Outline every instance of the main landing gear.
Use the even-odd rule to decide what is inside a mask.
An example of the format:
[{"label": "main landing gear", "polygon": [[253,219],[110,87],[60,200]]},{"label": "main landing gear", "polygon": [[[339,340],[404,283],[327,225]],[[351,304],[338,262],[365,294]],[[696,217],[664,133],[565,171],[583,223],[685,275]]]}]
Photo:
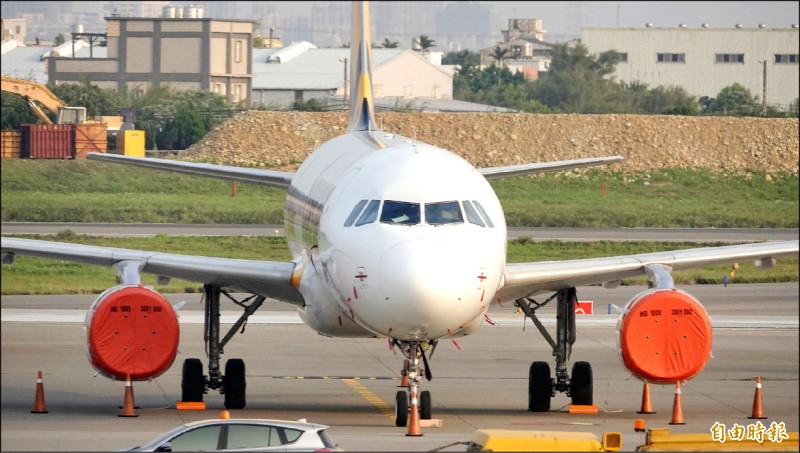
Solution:
[{"label": "main landing gear", "polygon": [[[515,304],[529,317],[552,348],[555,359],[555,378],[551,377],[550,365],[543,361],[535,361],[531,364],[529,372],[528,409],[533,412],[545,412],[550,410],[551,398],[558,392],[563,392],[570,396],[572,405],[593,405],[593,377],[590,362],[578,361],[573,364],[571,376],[567,373],[567,361],[576,338],[575,309],[577,298],[575,287],[571,287],[559,291],[541,304],[530,298],[523,298],[516,300]],[[555,298],[557,302],[556,341],[554,341],[534,312]]]},{"label": "main landing gear", "polygon": [[423,341],[405,341],[393,340],[393,345],[401,350],[406,358],[402,372],[403,376],[407,378],[407,390],[400,390],[396,392],[395,411],[395,424],[399,427],[404,427],[408,424],[410,411],[415,409],[419,411],[419,420],[430,420],[432,416],[432,406],[431,395],[429,391],[420,391],[421,377],[424,373],[425,378],[430,381],[432,376],[425,353],[430,349],[431,356],[437,344],[437,340]]},{"label": "main landing gear", "polygon": [[[189,358],[184,361],[182,373],[182,402],[202,402],[204,395],[210,389],[219,390],[224,396],[224,404],[227,409],[243,409],[246,405],[246,389],[245,366],[243,359],[233,358],[226,361],[224,375],[220,369],[220,360],[224,347],[241,326],[243,331],[248,318],[261,306],[266,297],[261,296],[252,296],[241,302],[236,300],[217,286],[205,284],[204,289],[205,308],[204,335],[206,351],[209,360],[208,375],[204,375],[202,361],[196,358]],[[244,308],[244,312],[225,336],[220,340],[220,294],[223,294],[236,304]],[[244,303],[253,299],[248,305]]]}]

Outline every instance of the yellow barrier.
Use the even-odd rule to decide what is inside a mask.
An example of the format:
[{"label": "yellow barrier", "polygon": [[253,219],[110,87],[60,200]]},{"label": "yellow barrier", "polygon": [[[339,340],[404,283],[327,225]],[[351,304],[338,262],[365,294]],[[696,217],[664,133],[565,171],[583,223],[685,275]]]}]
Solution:
[{"label": "yellow barrier", "polygon": [[595,434],[586,432],[546,431],[536,431],[493,429],[479,429],[473,435],[467,451],[504,451],[508,452],[519,451],[531,452],[538,451],[616,451],[621,448],[622,440],[622,433],[614,432],[604,433],[602,443]]}]

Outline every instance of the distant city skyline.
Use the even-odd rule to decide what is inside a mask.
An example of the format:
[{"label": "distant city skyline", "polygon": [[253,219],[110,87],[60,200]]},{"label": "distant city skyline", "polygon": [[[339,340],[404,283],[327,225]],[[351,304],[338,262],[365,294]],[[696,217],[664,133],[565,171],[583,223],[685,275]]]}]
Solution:
[{"label": "distant city skyline", "polygon": [[[732,28],[739,24],[746,28],[757,28],[761,23],[768,28],[788,28],[799,22],[800,2],[794,1],[704,1],[694,2],[672,1],[542,1],[538,2],[494,1],[456,2],[439,0],[414,2],[372,1],[374,40],[377,44],[385,38],[398,42],[401,48],[409,48],[414,36],[424,34],[434,39],[437,45],[432,50],[444,51],[467,49],[477,51],[502,41],[502,32],[512,18],[541,18],[545,32],[545,41],[558,43],[580,38],[580,28],[643,28],[647,22],[655,27],[676,28],[681,24],[694,29],[706,24],[713,28]],[[349,40],[349,2],[313,1],[281,1],[271,2],[233,1],[221,2],[195,0],[191,1],[66,1],[2,1],[3,18],[12,18],[19,14],[32,14],[40,19],[30,21],[28,38],[50,40],[60,33],[68,37],[76,21],[86,22],[87,30],[102,32],[105,25],[102,18],[114,11],[138,11],[151,17],[158,14],[169,4],[180,7],[199,5],[205,8],[207,18],[256,20],[260,26],[256,33],[266,35],[270,29],[287,44],[292,41],[307,40],[321,47],[334,47],[345,45]]]}]

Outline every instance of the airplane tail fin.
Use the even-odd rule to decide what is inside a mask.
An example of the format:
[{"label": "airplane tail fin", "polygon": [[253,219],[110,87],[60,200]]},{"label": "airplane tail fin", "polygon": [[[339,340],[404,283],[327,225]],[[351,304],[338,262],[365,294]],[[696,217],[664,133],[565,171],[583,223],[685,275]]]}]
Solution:
[{"label": "airplane tail fin", "polygon": [[350,103],[350,117],[348,131],[378,130],[375,120],[374,105],[371,78],[371,40],[369,6],[367,1],[353,1],[351,36],[350,87],[351,98]]}]

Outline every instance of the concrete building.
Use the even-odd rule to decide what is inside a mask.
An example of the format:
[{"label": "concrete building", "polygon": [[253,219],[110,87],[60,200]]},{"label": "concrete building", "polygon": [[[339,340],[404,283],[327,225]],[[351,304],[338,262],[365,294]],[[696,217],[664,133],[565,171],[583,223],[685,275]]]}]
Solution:
[{"label": "concrete building", "polygon": [[[180,90],[209,90],[225,96],[233,103],[250,99],[253,61],[251,57],[253,22],[241,20],[221,20],[199,17],[200,11],[183,8],[183,17],[167,17],[151,18],[114,16],[106,17],[107,54],[104,58],[49,57],[47,67],[48,82],[57,84],[82,81],[86,77],[101,88],[146,91],[149,87],[168,85]],[[170,14],[165,7],[165,16]]]},{"label": "concrete building", "polygon": [[799,58],[800,34],[798,28],[772,29],[762,25],[757,28],[745,28],[738,25],[733,28],[714,28],[706,24],[694,29],[681,24],[678,28],[661,28],[649,26],[639,29],[617,29],[583,28],[581,40],[592,55],[615,49],[623,56],[613,75],[619,81],[646,83],[650,88],[675,85],[684,88],[691,96],[716,98],[722,89],[735,83],[742,85],[761,100],[765,98],[768,105],[785,109],[799,97],[800,73]]},{"label": "concrete building", "polygon": [[2,41],[12,40],[13,39],[22,44],[26,44],[27,38],[27,19],[4,19],[2,21]]}]

